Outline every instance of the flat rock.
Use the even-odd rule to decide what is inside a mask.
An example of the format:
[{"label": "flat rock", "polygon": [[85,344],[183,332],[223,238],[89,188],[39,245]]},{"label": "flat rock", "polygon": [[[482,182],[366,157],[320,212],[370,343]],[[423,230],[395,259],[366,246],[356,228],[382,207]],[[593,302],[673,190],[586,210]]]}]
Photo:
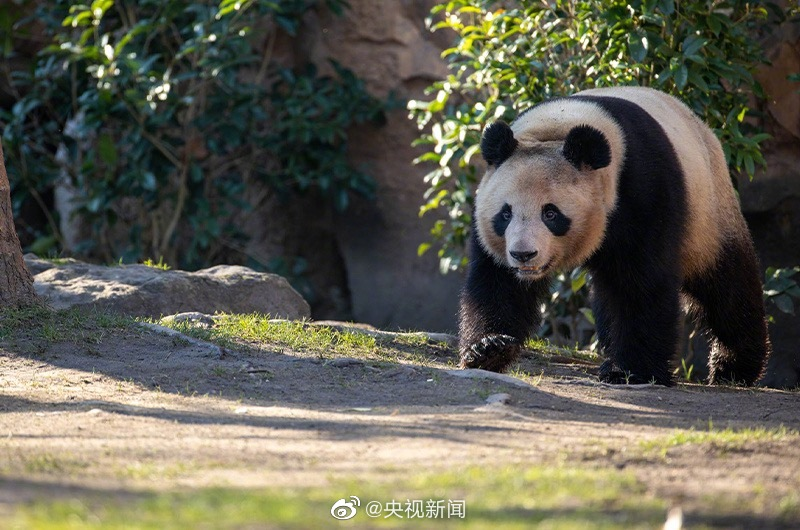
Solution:
[{"label": "flat rock", "polygon": [[142,265],[100,266],[76,261],[52,266],[43,270],[40,260],[26,256],[26,264],[32,271],[41,270],[34,277],[34,286],[38,294],[49,302],[55,310],[78,306],[100,308],[127,315],[158,318],[164,315],[191,312],[213,314],[217,312],[234,313],[262,313],[286,319],[301,319],[310,317],[310,306],[289,284],[284,278],[274,274],[258,272],[243,266],[217,266],[194,272],[171,270],[167,271]]},{"label": "flat rock", "polygon": [[197,312],[187,312],[166,316],[161,319],[161,323],[165,324],[184,323],[193,327],[210,328],[214,326],[215,322],[215,316]]},{"label": "flat rock", "polygon": [[456,369],[452,370],[446,370],[445,373],[457,377],[469,379],[483,379],[492,380],[504,383],[523,388],[535,388],[535,387],[526,382],[509,375],[500,373],[493,372],[481,369]]},{"label": "flat rock", "polygon": [[368,324],[330,320],[323,320],[321,321],[309,322],[309,325],[315,326],[328,327],[339,331],[353,333],[359,333],[371,336],[378,339],[389,340],[408,338],[422,338],[432,343],[442,343],[452,346],[458,345],[458,337],[452,334],[420,331],[412,332],[396,332],[380,330]]},{"label": "flat rock", "polygon": [[24,263],[33,276],[50,269],[62,265],[69,265],[77,263],[82,263],[77,260],[70,258],[60,258],[56,260],[51,260],[39,258],[39,257],[32,253],[24,254]]}]

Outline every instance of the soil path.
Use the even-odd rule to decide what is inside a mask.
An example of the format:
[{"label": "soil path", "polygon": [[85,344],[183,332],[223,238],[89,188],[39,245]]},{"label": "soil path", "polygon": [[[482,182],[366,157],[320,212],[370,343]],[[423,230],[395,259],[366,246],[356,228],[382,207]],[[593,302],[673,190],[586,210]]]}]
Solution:
[{"label": "soil path", "polygon": [[552,463],[561,461],[632,470],[651,494],[682,506],[688,517],[714,522],[708,498],[725,499],[730,505],[762,494],[759,513],[748,512],[749,524],[772,527],[800,525],[800,520],[786,519],[786,500],[800,492],[800,445],[797,438],[746,441],[735,448],[693,443],[652,453],[643,449],[643,442],[663,440],[680,429],[731,429],[800,427],[800,393],[684,385],[673,388],[642,386],[618,387],[596,383],[591,363],[542,364],[531,356],[523,360],[522,371],[538,375],[513,384],[498,380],[461,378],[449,373],[447,353],[431,350],[431,365],[376,363],[355,359],[323,359],[291,351],[241,352],[221,350],[150,331],[118,331],[94,345],[24,343],[6,344],[0,352],[0,511],[30,499],[70,494],[77,489],[124,492],[138,489],[212,486],[318,486],[335,476],[386,479],[413,471],[448,469],[455,466]]}]

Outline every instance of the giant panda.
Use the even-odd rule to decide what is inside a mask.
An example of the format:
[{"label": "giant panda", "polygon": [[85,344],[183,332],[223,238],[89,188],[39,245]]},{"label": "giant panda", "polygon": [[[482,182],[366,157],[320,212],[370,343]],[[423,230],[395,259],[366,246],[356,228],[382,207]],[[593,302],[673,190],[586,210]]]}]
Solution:
[{"label": "giant panda", "polygon": [[721,145],[711,130],[682,102],[657,90],[641,87],[593,88],[568,97],[543,101],[519,115],[511,125],[498,120],[484,130],[480,147],[488,168],[476,195],[467,279],[460,298],[459,337],[460,367],[503,371],[517,358],[524,342],[541,324],[540,306],[549,298],[549,276],[556,270],[584,265],[592,276],[592,304],[599,342],[606,357],[599,371],[603,382],[673,384],[670,362],[678,348],[684,304],[708,327],[710,338],[709,381],[750,385],[758,380],[770,349],[759,268],[753,244],[734,191]]}]

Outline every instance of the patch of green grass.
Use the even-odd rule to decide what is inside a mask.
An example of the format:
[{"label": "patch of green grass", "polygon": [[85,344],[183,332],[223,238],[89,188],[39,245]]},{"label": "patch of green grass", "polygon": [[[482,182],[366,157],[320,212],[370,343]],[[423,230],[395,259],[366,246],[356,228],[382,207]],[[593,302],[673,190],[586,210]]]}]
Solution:
[{"label": "patch of green grass", "polygon": [[652,440],[639,442],[640,448],[646,453],[657,453],[665,458],[669,449],[688,444],[707,444],[724,451],[740,450],[748,443],[771,441],[782,441],[791,437],[799,437],[798,431],[781,426],[776,428],[758,427],[754,428],[714,430],[712,426],[706,431],[698,431],[693,429],[677,431],[670,435]]},{"label": "patch of green grass", "polygon": [[541,370],[538,374],[534,375],[529,372],[522,370],[518,365],[508,372],[508,375],[524,381],[534,386],[539,386],[544,376],[544,370]]},{"label": "patch of green grass", "polygon": [[223,314],[216,316],[214,325],[209,328],[197,326],[186,322],[158,322],[191,337],[215,343],[223,347],[232,349],[244,347],[262,349],[266,346],[279,349],[283,348],[300,353],[311,353],[323,358],[338,357],[350,357],[393,362],[410,362],[429,366],[433,361],[431,353],[448,353],[447,345],[439,344],[429,344],[422,334],[395,335],[390,338],[377,337],[357,330],[341,330],[326,326],[314,325],[305,321],[272,320],[267,314]]},{"label": "patch of green grass", "polygon": [[681,366],[675,369],[673,373],[683,378],[687,382],[692,382],[697,381],[697,378],[693,377],[694,371],[694,363],[687,363],[685,358],[681,358]]},{"label": "patch of green grass", "polygon": [[[500,468],[479,467],[441,473],[430,473],[391,483],[336,480],[330,487],[285,490],[209,489],[175,492],[141,494],[123,500],[103,498],[98,494],[57,501],[44,500],[18,508],[11,520],[10,528],[31,529],[102,529],[254,528],[326,528],[334,526],[412,528],[480,528],[519,529],[535,527],[560,528],[655,528],[664,522],[667,503],[649,495],[632,474],[616,470],[569,467],[532,467],[508,466]],[[332,505],[339,499],[349,500],[352,495],[359,497],[361,504],[353,518],[344,523],[337,523],[330,514]],[[437,521],[430,517],[409,519],[405,508],[420,500],[427,514],[428,501],[442,501],[443,511]],[[384,506],[396,501],[402,519],[384,510],[379,517],[371,518],[365,514],[367,503],[378,501]],[[450,501],[464,500],[465,517],[448,516]]]},{"label": "patch of green grass", "polygon": [[171,266],[164,262],[163,256],[160,256],[157,262],[150,258],[147,259],[142,262],[143,265],[153,268],[155,268],[166,271],[171,269]]},{"label": "patch of green grass", "polygon": [[[171,266],[165,262],[163,256],[160,256],[157,262],[151,258],[148,258],[141,262],[140,264],[148,267],[160,269],[166,271],[171,270]],[[115,262],[110,262],[105,266],[112,267],[120,267],[130,265],[129,263],[125,263],[124,259],[121,257]]]},{"label": "patch of green grass", "polygon": [[536,350],[547,350],[551,348],[551,346],[548,340],[537,337],[532,337],[527,339],[524,345],[525,349]]},{"label": "patch of green grass", "polygon": [[41,474],[50,474],[62,476],[66,476],[72,473],[88,467],[88,463],[74,458],[46,453],[27,456],[22,456],[17,465],[21,464],[26,473]]},{"label": "patch of green grass", "polygon": [[152,463],[136,461],[129,463],[115,473],[120,477],[137,480],[145,480],[174,479],[196,469],[190,462],[181,462],[165,465],[159,465]]},{"label": "patch of green grass", "polygon": [[800,520],[800,493],[796,492],[790,492],[782,497],[779,501],[778,506],[780,517],[786,520],[793,520],[795,521]]},{"label": "patch of green grass", "polygon": [[62,342],[88,342],[94,344],[100,343],[104,335],[112,330],[120,330],[134,326],[134,319],[95,309],[77,308],[72,308],[64,310],[52,310],[43,306],[32,306],[27,308],[15,309],[8,308],[0,310],[0,340],[12,337],[24,337],[51,343]]},{"label": "patch of green grass", "polygon": [[253,314],[237,315],[218,315],[212,328],[199,328],[190,324],[178,323],[172,326],[179,331],[193,337],[220,343],[222,345],[231,347],[243,342],[270,344],[300,351],[342,353],[365,352],[376,348],[376,338],[360,333],[339,331],[332,328],[321,326],[312,326],[303,321],[290,321],[270,320],[268,315]]},{"label": "patch of green grass", "polygon": [[537,337],[533,337],[528,339],[525,343],[524,347],[537,353],[543,356],[544,360],[548,360],[552,357],[562,357],[598,363],[602,360],[597,353],[575,347],[564,347],[551,344],[548,340]]}]

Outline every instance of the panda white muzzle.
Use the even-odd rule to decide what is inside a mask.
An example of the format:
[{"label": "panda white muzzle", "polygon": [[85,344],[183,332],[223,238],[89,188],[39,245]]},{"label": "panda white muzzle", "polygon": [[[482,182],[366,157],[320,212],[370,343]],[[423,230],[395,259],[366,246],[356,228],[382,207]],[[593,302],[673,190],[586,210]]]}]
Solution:
[{"label": "panda white muzzle", "polygon": [[532,263],[539,254],[538,250],[530,251],[522,251],[514,250],[509,252],[512,269],[516,272],[519,277],[536,277],[541,275],[549,270],[552,260],[542,265],[537,265]]}]

